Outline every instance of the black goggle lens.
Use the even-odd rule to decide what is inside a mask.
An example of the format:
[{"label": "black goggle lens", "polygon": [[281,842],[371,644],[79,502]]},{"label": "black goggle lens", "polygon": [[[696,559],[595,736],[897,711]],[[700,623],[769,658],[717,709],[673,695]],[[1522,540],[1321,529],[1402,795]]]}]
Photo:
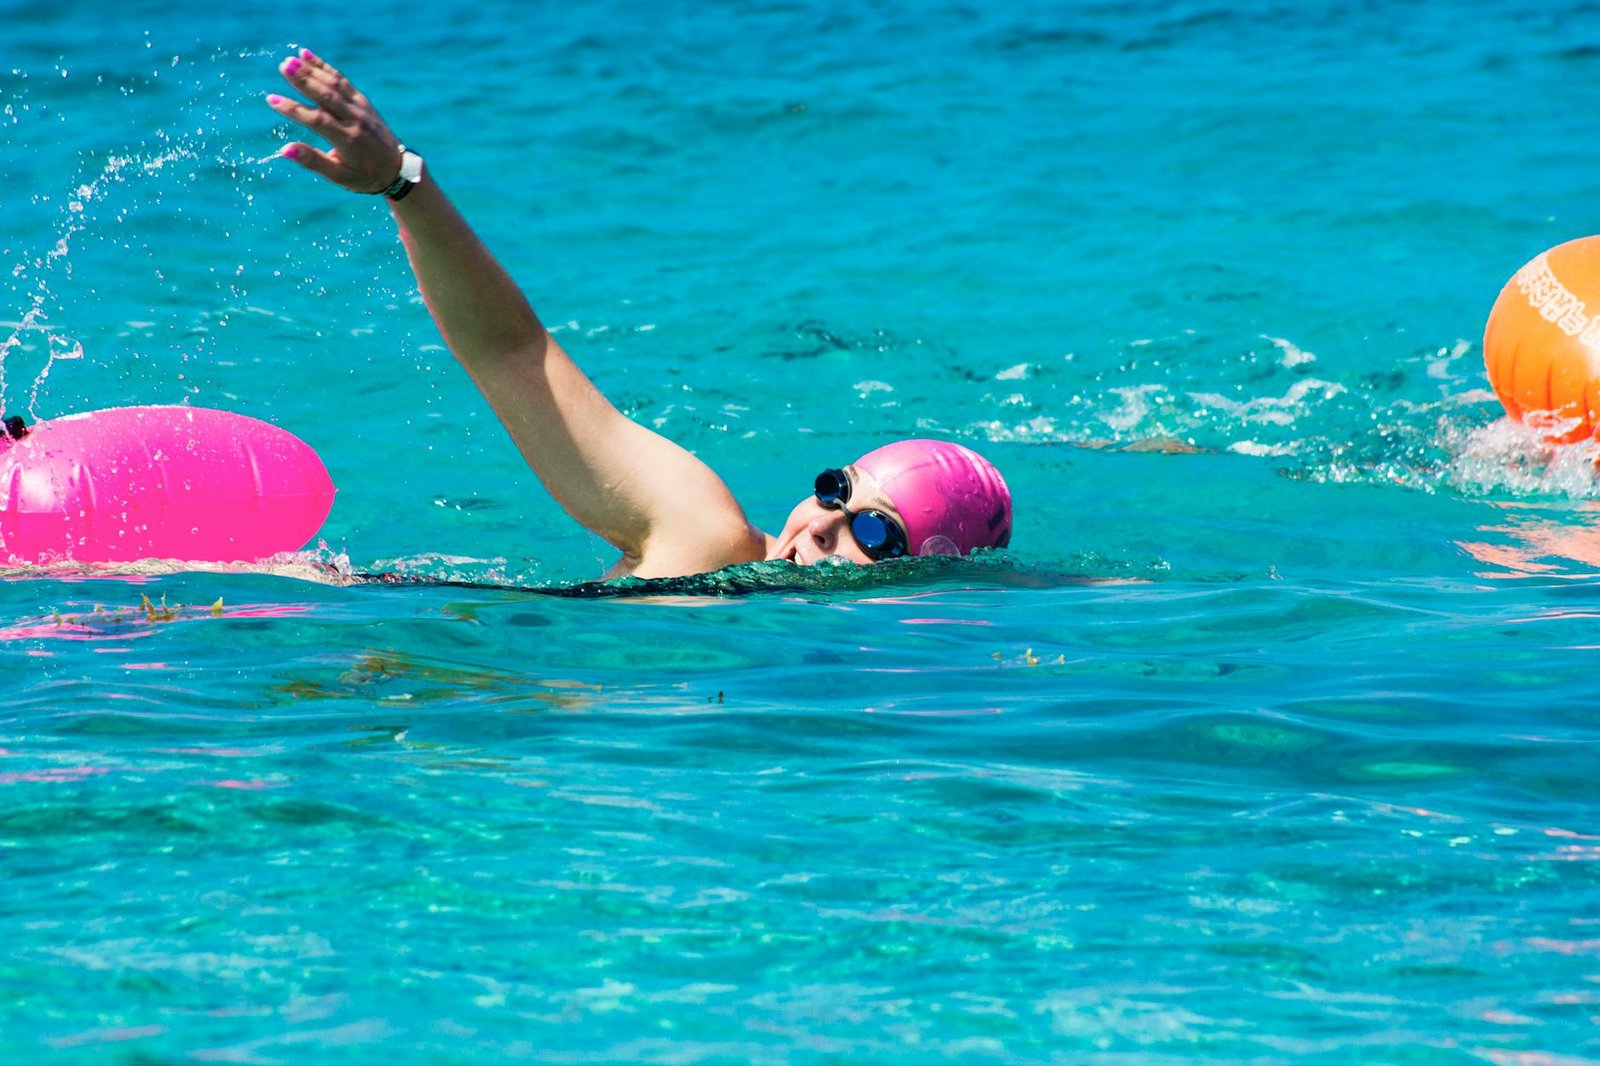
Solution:
[{"label": "black goggle lens", "polygon": [[851,486],[847,475],[840,469],[828,469],[819,474],[815,481],[815,496],[823,507],[844,509],[848,515],[851,534],[864,553],[874,561],[903,556],[907,550],[905,536],[899,525],[882,512],[874,510],[851,513],[843,505],[849,500]]},{"label": "black goggle lens", "polygon": [[897,525],[880,512],[866,511],[853,515],[850,524],[852,535],[865,553],[875,560],[891,557],[897,557],[904,554],[904,540]]},{"label": "black goggle lens", "polygon": [[828,469],[816,476],[815,483],[815,494],[821,504],[829,507],[848,501],[850,494],[850,483],[843,471],[838,469]]}]

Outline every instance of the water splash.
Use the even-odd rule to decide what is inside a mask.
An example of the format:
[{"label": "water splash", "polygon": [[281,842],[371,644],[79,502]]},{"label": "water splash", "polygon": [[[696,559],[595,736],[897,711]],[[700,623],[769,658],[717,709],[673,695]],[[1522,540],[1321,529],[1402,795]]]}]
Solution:
[{"label": "water splash", "polygon": [[[1596,467],[1600,441],[1557,448],[1546,440],[1563,427],[1506,420],[1494,394],[1481,386],[1482,373],[1471,356],[1476,347],[1463,339],[1400,356],[1388,371],[1339,372],[1292,341],[1262,333],[1273,349],[1243,354],[1216,343],[1158,364],[1133,360],[1095,374],[1091,390],[1080,375],[1068,381],[1005,375],[1030,391],[1007,397],[1007,405],[1026,412],[1021,419],[989,419],[968,424],[967,434],[981,442],[1044,443],[1137,450],[1224,452],[1257,458],[1278,466],[1286,477],[1310,482],[1377,485],[1473,497],[1498,496],[1600,499]],[[1126,347],[1143,349],[1157,342],[1136,341]]]},{"label": "water splash", "polygon": [[1484,426],[1441,425],[1441,441],[1452,457],[1444,469],[1444,482],[1469,495],[1511,494],[1518,496],[1555,496],[1577,500],[1600,498],[1600,484],[1596,477],[1596,462],[1600,457],[1600,441],[1591,440],[1569,445],[1556,445],[1548,442],[1549,429],[1528,425],[1505,418]]},{"label": "water splash", "polygon": [[48,250],[30,259],[25,258],[14,264],[10,275],[21,282],[30,279],[36,281],[28,305],[13,326],[11,334],[0,341],[0,412],[7,408],[6,360],[32,333],[45,335],[48,358],[29,388],[28,413],[33,419],[39,391],[56,361],[81,359],[84,354],[81,344],[69,336],[50,332],[45,307],[51,295],[50,279],[58,268],[70,275],[72,241],[94,221],[93,206],[105,200],[110,189],[127,181],[131,175],[154,175],[175,161],[196,158],[195,150],[178,143],[152,155],[130,154],[109,156],[97,178],[76,186],[64,206],[62,216]]}]

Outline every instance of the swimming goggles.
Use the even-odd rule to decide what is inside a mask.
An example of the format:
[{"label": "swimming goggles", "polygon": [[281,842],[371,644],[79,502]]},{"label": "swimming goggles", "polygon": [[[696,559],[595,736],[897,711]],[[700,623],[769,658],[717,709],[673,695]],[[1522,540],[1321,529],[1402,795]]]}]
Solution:
[{"label": "swimming goggles", "polygon": [[907,539],[904,529],[885,513],[875,509],[853,512],[844,505],[850,499],[851,483],[844,471],[839,469],[826,469],[815,478],[815,495],[819,504],[825,508],[841,510],[847,517],[851,534],[865,555],[874,561],[904,556],[907,551]]}]

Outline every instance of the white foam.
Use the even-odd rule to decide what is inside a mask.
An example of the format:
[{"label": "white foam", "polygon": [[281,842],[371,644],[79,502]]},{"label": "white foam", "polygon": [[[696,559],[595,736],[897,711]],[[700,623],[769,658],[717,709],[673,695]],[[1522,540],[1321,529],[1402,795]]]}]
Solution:
[{"label": "white foam", "polygon": [[1600,454],[1600,442],[1589,440],[1569,445],[1553,445],[1547,439],[1548,430],[1502,418],[1491,424],[1462,430],[1444,423],[1441,427],[1441,443],[1453,454],[1444,473],[1447,480],[1464,491],[1479,494],[1507,492],[1523,495],[1554,495],[1577,499],[1600,497],[1600,482],[1596,475],[1595,463]]},{"label": "white foam", "polygon": [[1282,354],[1280,361],[1281,365],[1286,368],[1291,368],[1315,361],[1317,357],[1312,353],[1302,349],[1287,339],[1263,334],[1261,338],[1268,341],[1278,348]]}]

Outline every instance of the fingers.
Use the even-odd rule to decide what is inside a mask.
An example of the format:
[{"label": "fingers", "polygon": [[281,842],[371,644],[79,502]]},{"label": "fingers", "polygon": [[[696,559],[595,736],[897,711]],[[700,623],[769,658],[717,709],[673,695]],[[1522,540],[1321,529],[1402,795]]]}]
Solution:
[{"label": "fingers", "polygon": [[323,152],[303,143],[295,142],[287,145],[279,152],[280,156],[294,161],[307,169],[341,184],[346,171],[329,153]]},{"label": "fingers", "polygon": [[294,161],[304,168],[320,175],[339,185],[356,192],[369,193],[381,192],[383,187],[373,188],[366,174],[346,164],[338,151],[323,151],[302,142],[292,142],[279,151],[279,156]]},{"label": "fingers", "polygon": [[298,57],[303,63],[317,71],[325,74],[336,81],[344,81],[347,86],[349,82],[344,79],[343,75],[330,64],[313,53],[309,48],[301,50]]},{"label": "fingers", "polygon": [[368,193],[381,192],[394,182],[400,163],[400,143],[369,102],[337,69],[306,49],[279,64],[282,76],[311,102],[270,94],[266,101],[277,113],[324,137],[331,147],[323,151],[301,143],[286,145],[281,154],[353,191]]},{"label": "fingers", "polygon": [[309,50],[304,50],[302,56],[290,57],[280,64],[280,72],[287,81],[316,104],[318,108],[341,120],[349,119],[354,109],[359,106],[358,95],[348,81],[329,65],[312,55]]},{"label": "fingers", "polygon": [[337,121],[331,113],[320,108],[310,106],[276,94],[269,94],[266,99],[269,106],[283,116],[325,136],[330,136]]}]

